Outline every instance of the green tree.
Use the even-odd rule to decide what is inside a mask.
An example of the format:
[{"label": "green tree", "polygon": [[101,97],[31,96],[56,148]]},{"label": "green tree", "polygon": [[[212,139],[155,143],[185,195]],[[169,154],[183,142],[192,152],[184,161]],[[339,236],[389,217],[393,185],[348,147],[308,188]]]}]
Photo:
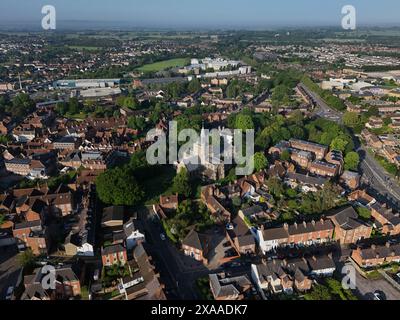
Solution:
[{"label": "green tree", "polygon": [[114,168],[106,171],[98,176],[96,180],[96,187],[97,193],[101,201],[107,204],[116,205],[122,205],[133,206],[138,204],[142,200],[144,193],[130,170],[123,168]]},{"label": "green tree", "polygon": [[33,268],[35,263],[35,256],[33,252],[29,247],[28,249],[21,253],[20,254],[18,258],[18,261],[21,267],[28,268]]},{"label": "green tree", "polygon": [[196,79],[191,80],[188,85],[188,90],[190,93],[194,93],[200,90],[201,88],[201,84],[199,80],[200,79],[194,78]]},{"label": "green tree", "polygon": [[134,98],[129,96],[125,98],[123,103],[123,107],[131,109],[137,109],[139,105],[137,100]]},{"label": "green tree", "polygon": [[246,130],[250,129],[254,129],[254,124],[251,116],[249,115],[244,114],[240,114],[236,116],[235,123],[235,128],[238,129],[245,131]]},{"label": "green tree", "polygon": [[344,160],[345,162],[345,169],[348,170],[357,170],[360,160],[359,156],[357,152],[352,151],[352,152],[347,153]]},{"label": "green tree", "polygon": [[254,154],[254,168],[256,172],[260,171],[268,167],[268,161],[263,152],[258,152]]},{"label": "green tree", "polygon": [[331,149],[340,151],[344,152],[346,149],[347,144],[348,146],[348,141],[340,137],[336,137],[338,138],[334,138],[331,143],[330,146]]},{"label": "green tree", "polygon": [[358,114],[354,112],[345,112],[345,114],[343,116],[343,121],[345,125],[352,128],[356,127],[359,123],[360,119]]},{"label": "green tree", "polygon": [[189,176],[188,172],[186,168],[181,168],[177,174],[174,178],[172,184],[172,192],[186,197],[190,197],[191,193],[190,179]]},{"label": "green tree", "polygon": [[283,161],[289,161],[291,157],[289,150],[285,149],[286,150],[283,150],[280,156],[280,159]]}]

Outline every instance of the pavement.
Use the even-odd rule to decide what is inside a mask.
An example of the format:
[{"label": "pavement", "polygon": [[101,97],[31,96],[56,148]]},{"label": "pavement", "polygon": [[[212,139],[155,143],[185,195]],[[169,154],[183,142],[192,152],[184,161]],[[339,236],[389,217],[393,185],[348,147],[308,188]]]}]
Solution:
[{"label": "pavement", "polygon": [[0,248],[0,300],[4,300],[6,296],[7,289],[11,286],[15,287],[16,286],[21,269],[18,262],[18,249],[14,246],[9,246],[11,247]]},{"label": "pavement", "polygon": [[356,290],[358,294],[362,299],[367,300],[374,300],[373,295],[375,291],[380,291],[384,293],[386,300],[400,300],[400,291],[393,287],[388,281],[383,278],[382,279],[372,280],[364,278],[361,274],[357,272],[356,275],[356,285],[357,289]]}]

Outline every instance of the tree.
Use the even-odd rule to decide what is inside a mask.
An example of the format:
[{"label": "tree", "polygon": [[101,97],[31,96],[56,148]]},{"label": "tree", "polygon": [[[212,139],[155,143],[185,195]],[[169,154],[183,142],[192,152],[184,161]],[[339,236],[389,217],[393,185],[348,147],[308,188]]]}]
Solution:
[{"label": "tree", "polygon": [[131,109],[137,109],[138,107],[138,102],[135,98],[131,97],[127,97],[124,99],[123,106],[123,107]]},{"label": "tree", "polygon": [[279,178],[275,177],[271,177],[267,180],[266,184],[270,193],[275,197],[281,197],[284,191],[284,187],[282,183]]},{"label": "tree", "polygon": [[345,169],[348,170],[357,170],[360,160],[359,156],[357,152],[352,151],[352,152],[347,153],[344,160],[345,162]]},{"label": "tree", "polygon": [[260,171],[268,167],[268,161],[263,152],[258,152],[254,154],[254,168],[256,172]]},{"label": "tree", "polygon": [[141,131],[143,131],[146,126],[146,121],[144,117],[138,116],[140,117],[131,116],[129,118],[128,116],[127,124],[129,128]]},{"label": "tree", "polygon": [[345,114],[343,116],[343,121],[345,125],[352,128],[356,127],[359,123],[359,116],[357,113],[353,112],[345,112]]},{"label": "tree", "polygon": [[251,116],[249,115],[243,114],[239,114],[236,116],[235,123],[235,128],[238,129],[245,131],[246,130],[250,129],[254,129],[254,124]]},{"label": "tree", "polygon": [[284,150],[283,150],[280,156],[280,159],[283,161],[289,161],[291,156],[289,151],[290,150],[286,149]]},{"label": "tree", "polygon": [[348,145],[348,141],[345,140],[340,137],[336,137],[338,138],[334,138],[331,143],[330,146],[331,149],[336,150],[343,152],[346,150],[346,146]]},{"label": "tree", "polygon": [[144,195],[142,190],[131,171],[125,168],[116,168],[114,169],[108,170],[98,176],[96,180],[96,190],[101,201],[107,204],[116,205],[123,205],[132,206],[137,205]]},{"label": "tree", "polygon": [[28,248],[28,249],[21,253],[18,258],[18,261],[21,267],[27,268],[31,268],[34,266],[35,262],[35,256],[32,250],[33,249]]},{"label": "tree", "polygon": [[196,79],[191,80],[188,85],[188,90],[190,93],[194,93],[200,90],[201,88],[201,84],[199,80],[200,79],[194,78]]},{"label": "tree", "polygon": [[189,197],[191,194],[191,189],[189,176],[188,172],[186,168],[181,168],[175,177],[174,177],[172,185],[172,192],[180,195],[184,195],[185,197]]}]

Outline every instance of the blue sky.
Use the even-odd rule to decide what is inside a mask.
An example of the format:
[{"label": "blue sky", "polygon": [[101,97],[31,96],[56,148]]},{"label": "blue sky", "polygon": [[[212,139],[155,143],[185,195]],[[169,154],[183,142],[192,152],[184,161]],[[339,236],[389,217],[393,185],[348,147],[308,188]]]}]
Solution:
[{"label": "blue sky", "polygon": [[394,0],[263,0],[114,0],[0,0],[0,22],[5,23],[9,22],[14,25],[28,21],[41,23],[41,6],[48,4],[54,5],[57,10],[57,21],[68,20],[118,22],[128,23],[133,26],[152,27],[254,27],[311,25],[341,25],[341,9],[343,5],[351,4],[356,7],[358,23],[364,25],[400,24],[400,1]]}]

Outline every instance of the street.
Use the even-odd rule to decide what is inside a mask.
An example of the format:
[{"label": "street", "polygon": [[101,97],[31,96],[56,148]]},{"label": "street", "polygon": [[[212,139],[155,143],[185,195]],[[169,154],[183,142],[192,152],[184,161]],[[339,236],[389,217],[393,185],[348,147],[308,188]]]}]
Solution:
[{"label": "street", "polygon": [[[358,138],[353,135],[353,140],[355,144],[355,150],[360,154],[360,168],[364,179],[368,181],[370,186],[378,193],[382,201],[388,202],[396,209],[400,209],[400,186],[381,166],[367,151],[359,142]],[[343,114],[336,110],[331,109],[319,96],[302,84],[299,84],[313,100],[317,106],[315,113],[317,116],[343,124],[342,120]]]},{"label": "street", "polygon": [[4,300],[6,296],[7,289],[11,286],[15,287],[17,283],[21,268],[18,261],[18,252],[16,247],[12,246],[13,247],[8,247],[0,248],[0,300]]}]

